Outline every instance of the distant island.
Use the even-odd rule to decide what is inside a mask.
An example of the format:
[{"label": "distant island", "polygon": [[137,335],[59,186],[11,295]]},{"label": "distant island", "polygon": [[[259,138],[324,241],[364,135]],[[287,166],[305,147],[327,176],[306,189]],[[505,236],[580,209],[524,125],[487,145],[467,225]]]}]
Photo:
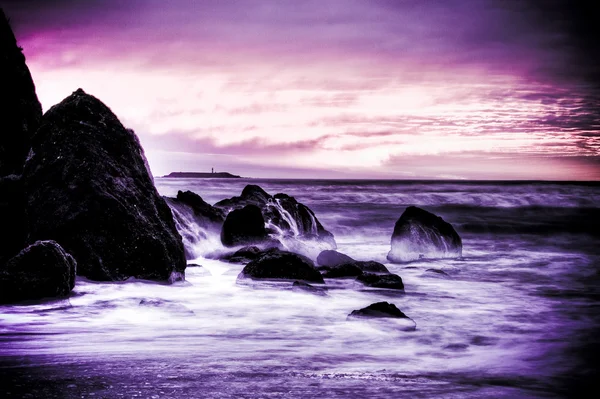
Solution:
[{"label": "distant island", "polygon": [[241,178],[241,176],[236,175],[226,172],[214,172],[210,173],[200,172],[172,172],[169,174],[162,177],[169,178]]}]

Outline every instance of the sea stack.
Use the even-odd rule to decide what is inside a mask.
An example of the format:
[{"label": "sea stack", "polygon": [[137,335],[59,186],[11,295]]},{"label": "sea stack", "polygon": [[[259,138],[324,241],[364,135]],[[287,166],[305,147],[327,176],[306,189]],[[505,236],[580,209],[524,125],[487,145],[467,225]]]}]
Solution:
[{"label": "sea stack", "polygon": [[405,262],[425,258],[449,258],[462,256],[462,240],[451,225],[438,216],[434,214],[417,207],[409,206],[404,212],[396,223],[391,240],[391,249],[386,257],[390,262]]},{"label": "sea stack", "polygon": [[183,279],[186,263],[182,239],[176,229],[171,211],[163,198],[157,193],[142,147],[133,131],[124,127],[110,109],[99,100],[79,89],[47,112],[43,117],[41,125],[31,141],[31,151],[24,168],[23,176],[29,241],[53,239],[77,260],[78,274],[96,280],[123,280],[131,277],[164,281]]}]

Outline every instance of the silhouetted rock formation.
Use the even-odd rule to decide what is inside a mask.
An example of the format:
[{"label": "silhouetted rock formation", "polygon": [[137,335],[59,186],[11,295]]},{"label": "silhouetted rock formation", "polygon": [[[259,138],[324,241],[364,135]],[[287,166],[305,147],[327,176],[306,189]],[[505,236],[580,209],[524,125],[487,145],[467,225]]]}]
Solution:
[{"label": "silhouetted rock formation", "polygon": [[391,249],[387,257],[391,262],[404,262],[414,260],[421,258],[437,258],[458,257],[462,256],[462,242],[460,237],[449,223],[445,222],[442,218],[424,210],[410,205],[396,222],[391,241]]},{"label": "silhouetted rock formation", "polygon": [[362,275],[358,276],[357,281],[361,282],[366,286],[376,288],[383,288],[390,289],[403,290],[404,288],[403,282],[400,276],[393,274],[383,274],[363,273]]},{"label": "silhouetted rock formation", "polygon": [[189,191],[178,191],[177,198],[164,197],[172,211],[176,226],[178,231],[182,237],[187,259],[195,259],[201,254],[196,252],[199,242],[207,239],[209,234],[218,234],[221,230],[223,222],[225,218],[225,213],[222,209],[214,207],[204,201],[199,195]]},{"label": "silhouetted rock formation", "polygon": [[26,207],[30,240],[53,239],[74,256],[78,263],[78,273],[93,280],[123,280],[130,277],[158,280],[182,280],[186,265],[182,240],[176,229],[172,214],[164,199],[157,194],[140,142],[132,130],[125,129],[110,109],[97,99],[79,89],[45,114],[41,126],[32,139],[32,150],[26,164],[23,176],[27,201]]},{"label": "silhouetted rock formation", "polygon": [[0,268],[0,302],[9,302],[50,297],[59,297],[68,295],[75,286],[76,263],[72,256],[65,252],[62,247],[53,241],[37,241],[20,252]]},{"label": "silhouetted rock formation", "polygon": [[265,229],[265,223],[260,209],[254,205],[247,205],[240,209],[235,209],[228,214],[223,225],[221,233],[221,240],[224,246],[231,246],[253,244],[260,243],[266,241],[269,237]]},{"label": "silhouetted rock formation", "polygon": [[354,261],[354,259],[342,253],[338,252],[334,250],[324,250],[318,255],[316,260],[318,265],[323,266],[334,267],[345,263],[349,263]]},{"label": "silhouetted rock formation", "polygon": [[22,183],[20,176],[12,175],[5,177],[0,177],[0,220],[2,224],[0,231],[0,268],[5,261],[14,256],[25,246],[26,237],[24,207],[24,199]]},{"label": "silhouetted rock formation", "polygon": [[[260,187],[256,185],[247,185],[242,192],[241,196],[223,200],[216,203],[215,206],[226,210],[239,209],[249,205],[259,207],[270,236],[279,240],[285,247],[291,251],[315,257],[324,249],[336,249],[336,244],[333,235],[323,227],[316,217],[313,211],[293,198],[285,194],[270,195]],[[225,245],[230,245],[224,242]]]},{"label": "silhouetted rock formation", "polygon": [[352,311],[349,317],[358,317],[381,318],[409,318],[404,313],[393,304],[386,302],[379,302],[369,305],[368,307],[358,310]]},{"label": "silhouetted rock formation", "polygon": [[16,39],[6,17],[0,8],[0,177],[12,174],[21,174],[30,146],[30,137],[38,128],[42,114],[42,109],[37,97],[33,81],[21,48],[17,46]]},{"label": "silhouetted rock formation", "polygon": [[243,269],[238,278],[264,279],[279,279],[300,280],[319,283],[324,283],[323,278],[310,259],[300,255],[289,252],[276,249],[271,249],[263,254],[260,258],[249,263]]}]

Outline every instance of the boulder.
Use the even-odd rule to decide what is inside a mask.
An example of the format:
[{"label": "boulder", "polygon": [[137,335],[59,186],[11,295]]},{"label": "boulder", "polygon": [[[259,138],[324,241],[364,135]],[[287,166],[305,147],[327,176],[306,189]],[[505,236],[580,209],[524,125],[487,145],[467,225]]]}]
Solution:
[{"label": "boulder", "polygon": [[214,207],[203,200],[202,197],[195,193],[188,190],[189,191],[178,191],[176,198],[167,198],[171,207],[178,206],[185,207],[190,210],[196,218],[200,221],[202,225],[216,224],[220,226],[225,221],[225,212],[220,208]]},{"label": "boulder", "polygon": [[324,283],[322,276],[316,268],[311,260],[303,256],[289,252],[276,249],[271,249],[263,254],[259,259],[252,261],[245,266],[238,278],[265,279],[280,279],[299,280],[320,283]]},{"label": "boulder", "polygon": [[381,318],[401,318],[410,319],[404,313],[393,304],[386,302],[378,302],[361,309],[352,311],[349,317],[358,317]]},{"label": "boulder", "polygon": [[240,209],[235,209],[228,214],[224,222],[221,232],[221,241],[224,245],[229,247],[233,246],[260,243],[269,239],[269,237],[265,229],[265,223],[260,209],[254,205],[247,205]]},{"label": "boulder", "polygon": [[392,262],[405,262],[415,260],[422,258],[439,258],[458,257],[462,256],[462,242],[460,237],[449,223],[445,222],[442,218],[424,210],[410,205],[404,212],[396,223],[391,240],[391,249],[386,257]]},{"label": "boulder", "polygon": [[257,259],[264,254],[265,251],[256,246],[246,246],[232,253],[226,254],[220,259],[226,261],[233,263],[241,263],[246,264],[252,261]]},{"label": "boulder", "polygon": [[242,192],[241,196],[223,200],[216,203],[215,207],[229,211],[243,208],[250,205],[258,207],[262,213],[267,233],[270,237],[279,241],[290,251],[316,257],[324,249],[336,249],[336,244],[333,235],[325,229],[316,217],[313,211],[303,204],[297,202],[295,198],[280,193],[272,196],[257,185],[247,185]]},{"label": "boulder", "polygon": [[383,274],[363,273],[362,275],[358,276],[357,281],[361,282],[366,286],[376,288],[384,288],[389,289],[404,290],[403,282],[400,276],[393,274]]},{"label": "boulder", "polygon": [[375,273],[385,274],[389,274],[390,273],[386,266],[378,262],[372,261],[355,261],[351,263],[353,264],[359,268],[364,272]]},{"label": "boulder", "polygon": [[182,239],[176,229],[171,211],[163,198],[158,195],[139,140],[133,131],[125,128],[107,106],[94,97],[79,89],[45,114],[41,125],[32,140],[32,150],[26,163],[23,175],[29,234],[29,240],[51,239],[56,241],[78,261],[78,273],[93,280],[124,280],[130,277],[171,282],[183,279],[186,263]]},{"label": "boulder", "polygon": [[25,57],[21,49],[18,45],[7,18],[0,8],[0,144],[0,177],[12,174],[21,174],[25,160],[29,152],[31,135],[38,129],[42,115],[42,109],[37,97],[34,84],[29,70],[25,62]]},{"label": "boulder", "polygon": [[38,241],[21,251],[0,268],[0,302],[11,302],[23,300],[38,299],[48,297],[63,297],[68,295],[75,286],[76,262],[72,256],[64,251],[60,245],[53,241]]},{"label": "boulder", "polygon": [[354,259],[344,254],[334,250],[323,250],[317,257],[316,261],[319,266],[323,266],[334,267],[345,263],[349,263],[354,261]]}]

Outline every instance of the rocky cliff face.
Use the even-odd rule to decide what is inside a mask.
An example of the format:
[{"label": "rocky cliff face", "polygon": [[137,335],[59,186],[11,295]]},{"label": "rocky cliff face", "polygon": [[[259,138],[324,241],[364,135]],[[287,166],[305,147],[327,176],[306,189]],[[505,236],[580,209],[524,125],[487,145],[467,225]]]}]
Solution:
[{"label": "rocky cliff face", "polygon": [[23,174],[29,242],[52,239],[56,241],[78,261],[78,274],[97,280],[121,280],[131,277],[158,280],[182,279],[186,264],[181,237],[176,229],[170,209],[163,198],[158,195],[149,172],[142,148],[134,132],[125,128],[107,106],[94,97],[79,89],[45,114],[40,127],[32,139],[32,147]]},{"label": "rocky cliff face", "polygon": [[34,84],[21,49],[17,43],[8,21],[2,10],[0,8],[0,177],[12,174],[20,174],[29,150],[31,136],[38,128],[42,115],[42,109],[37,97]]}]

